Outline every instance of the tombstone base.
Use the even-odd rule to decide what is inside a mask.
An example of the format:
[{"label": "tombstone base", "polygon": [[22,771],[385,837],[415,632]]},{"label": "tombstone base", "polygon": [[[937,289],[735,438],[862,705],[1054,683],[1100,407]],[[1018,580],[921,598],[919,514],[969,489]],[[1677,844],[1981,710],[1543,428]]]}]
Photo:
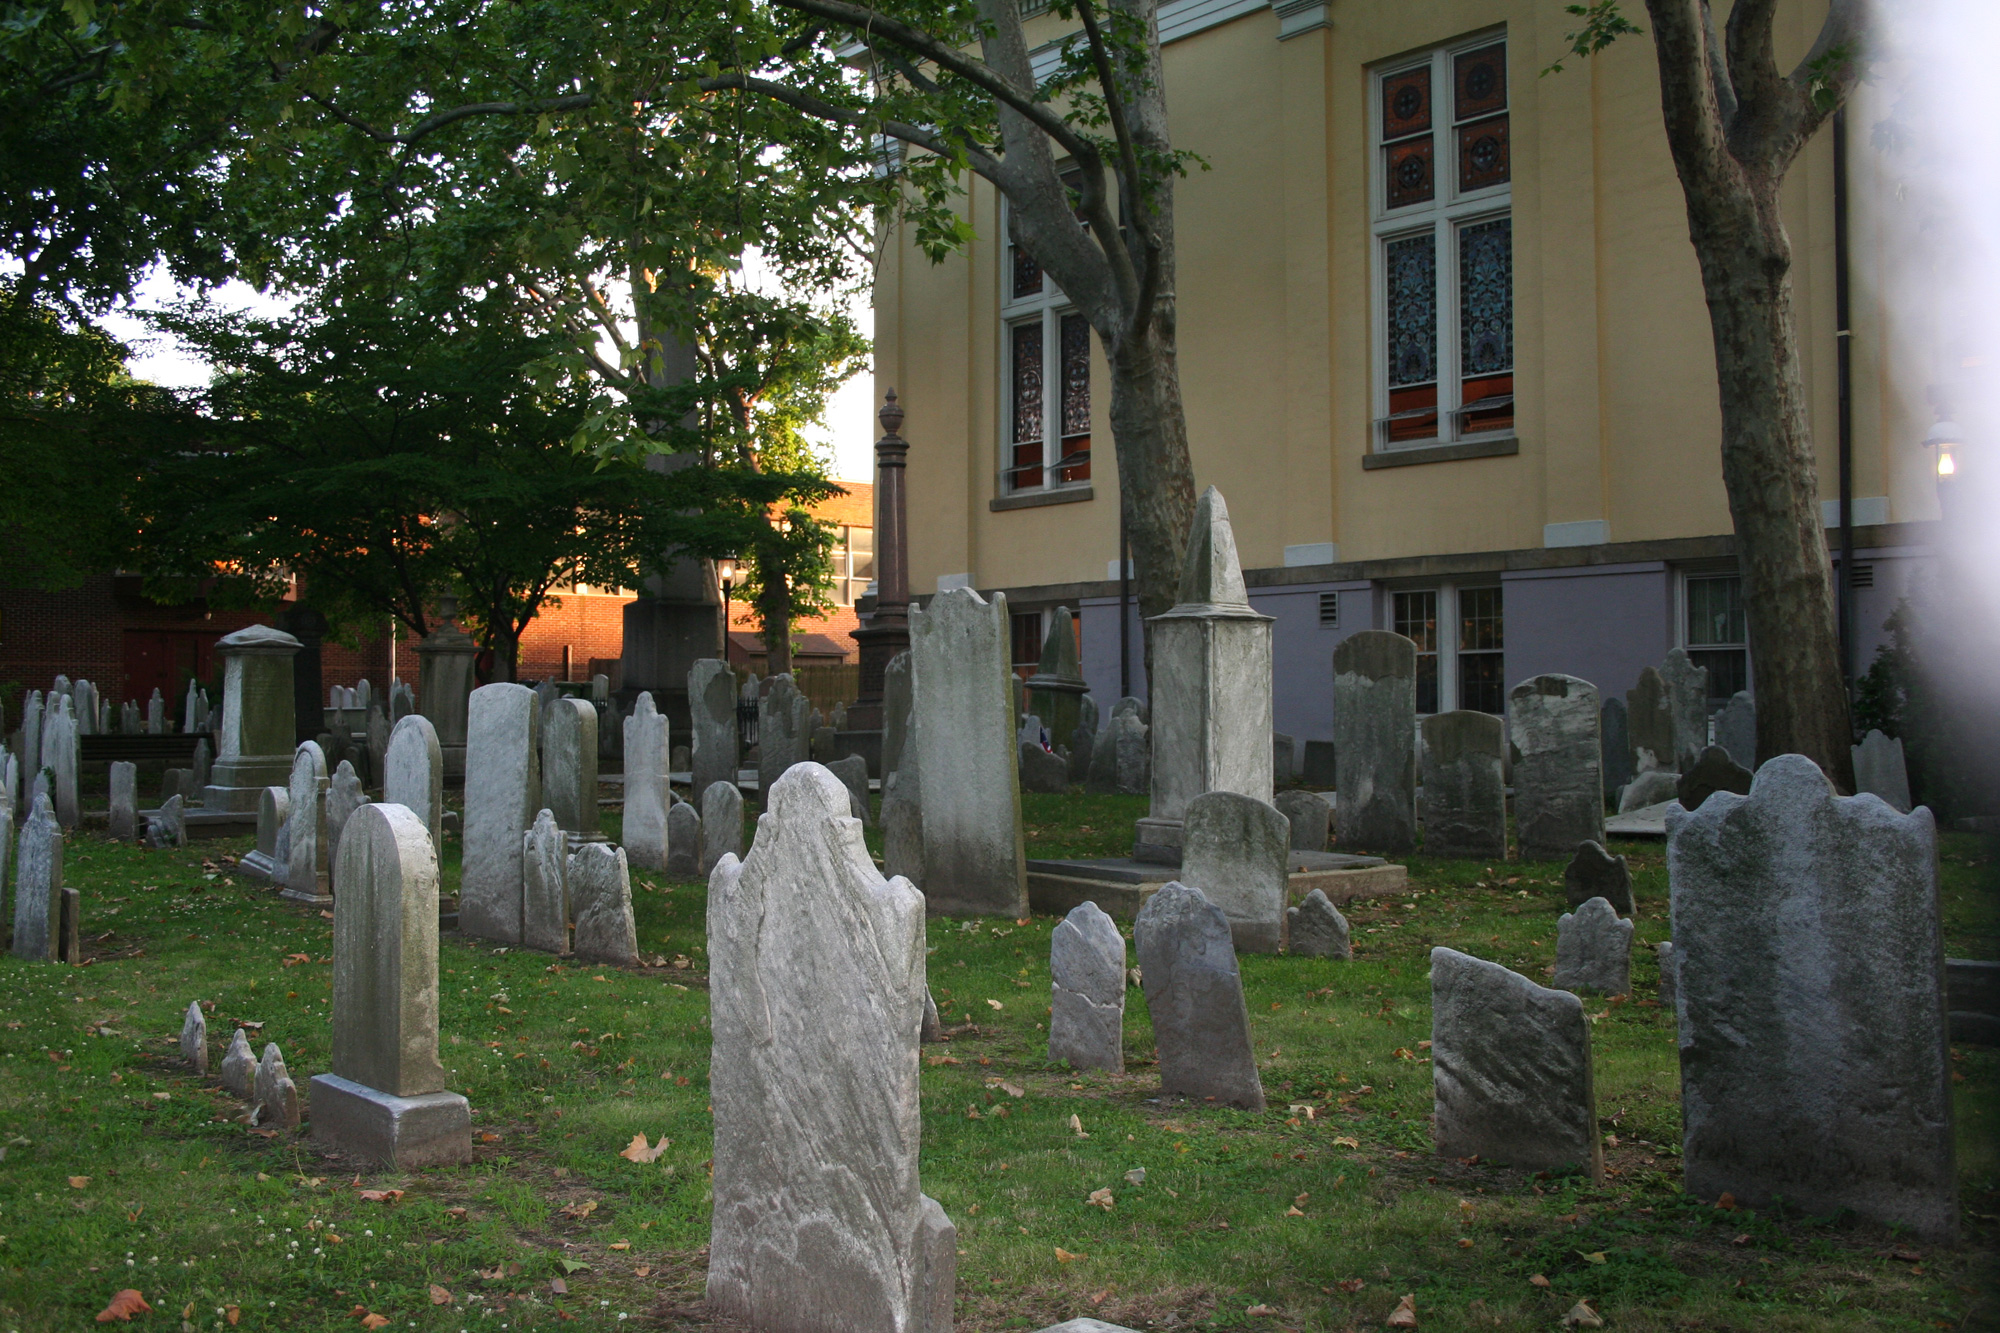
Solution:
[{"label": "tombstone base", "polygon": [[241,858],[238,864],[239,871],[247,876],[268,881],[276,880],[285,870],[274,858],[259,850],[254,850]]},{"label": "tombstone base", "polygon": [[305,893],[286,886],[280,893],[281,898],[308,905],[322,907],[331,907],[334,902],[334,895]]},{"label": "tombstone base", "polygon": [[332,1074],[321,1074],[310,1080],[310,1106],[313,1137],[318,1144],[349,1156],[400,1169],[461,1163],[472,1157],[469,1103],[459,1093],[443,1092],[401,1098]]},{"label": "tombstone base", "polygon": [[1148,816],[1135,821],[1135,837],[1132,860],[1177,867],[1182,863],[1183,821],[1155,818]]}]

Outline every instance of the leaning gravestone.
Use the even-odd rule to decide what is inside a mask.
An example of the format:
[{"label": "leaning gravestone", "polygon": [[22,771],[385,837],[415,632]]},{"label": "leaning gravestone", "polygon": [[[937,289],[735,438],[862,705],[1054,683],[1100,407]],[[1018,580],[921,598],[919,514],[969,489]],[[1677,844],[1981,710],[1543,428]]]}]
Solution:
[{"label": "leaning gravestone", "polygon": [[149,815],[146,824],[145,841],[147,846],[155,850],[184,847],[186,843],[186,825],[183,797],[176,793]]},{"label": "leaning gravestone", "polygon": [[570,951],[569,922],[569,899],[567,889],[568,835],[560,828],[549,809],[540,810],[533,826],[523,835],[523,946],[556,955],[567,955]]},{"label": "leaning gravestone", "polygon": [[1726,750],[1734,762],[1748,770],[1756,768],[1756,727],[1755,704],[1748,692],[1738,691],[1714,717],[1715,743]]},{"label": "leaning gravestone", "polygon": [[665,873],[677,878],[696,878],[701,872],[703,828],[699,814],[690,802],[677,802],[669,812],[667,821],[668,845]]},{"label": "leaning gravestone", "polygon": [[1635,776],[1654,770],[1677,772],[1672,704],[1668,687],[1657,669],[1649,666],[1642,669],[1635,687],[1626,694],[1629,736],[1632,749]]},{"label": "leaning gravestone", "polygon": [[833,1332],[950,1333],[957,1254],[955,1229],[938,1205],[919,1192],[919,1038],[925,998],[925,901],[905,879],[884,879],[871,862],[840,782],[817,765],[797,765],[773,786],[747,860],[724,857],[712,877],[707,910],[713,1035],[710,1098],[714,1110],[713,1205],[706,1295],[712,1310],[759,1327]]},{"label": "leaning gravestone", "polygon": [[1292,850],[1322,852],[1326,851],[1333,806],[1319,793],[1296,789],[1279,792],[1272,804],[1287,817],[1289,829],[1289,845]]},{"label": "leaning gravestone", "polygon": [[113,840],[130,841],[137,836],[136,776],[136,764],[117,760],[109,766],[109,810],[108,833]]},{"label": "leaning gravestone", "polygon": [[627,862],[623,849],[604,843],[587,843],[570,852],[567,868],[567,881],[574,922],[572,948],[578,960],[636,967],[639,961]]},{"label": "leaning gravestone", "polygon": [[542,720],[542,802],[564,830],[588,841],[601,840],[597,801],[597,717],[595,707],[586,699],[559,696],[544,712]]},{"label": "leaning gravestone", "polygon": [[[625,744],[623,842],[630,864],[646,870],[665,870],[668,856],[668,808],[672,799],[669,784],[669,721],[658,712],[650,691],[639,694],[632,716],[624,720]],[[733,688],[724,677],[724,682],[733,696]]]},{"label": "leaning gravestone", "polygon": [[1064,758],[1031,741],[1021,741],[1019,763],[1021,788],[1024,793],[1060,794],[1067,789],[1069,777],[1068,764]]},{"label": "leaning gravestone", "polygon": [[63,879],[63,833],[48,795],[38,794],[19,836],[15,867],[15,906],[13,952],[17,957],[35,960],[51,960],[58,923],[58,901]]},{"label": "leaning gravestone", "polygon": [[1870,730],[1861,743],[1851,749],[1857,793],[1872,793],[1900,812],[1907,813],[1914,809],[1905,764],[1904,748],[1900,738],[1892,738],[1877,730]]},{"label": "leaning gravestone", "polygon": [[1287,952],[1295,956],[1318,957],[1346,960],[1352,957],[1350,929],[1347,921],[1321,889],[1313,888],[1300,905],[1287,909]]},{"label": "leaning gravestone", "polygon": [[1134,919],[1134,940],[1147,1006],[1157,1042],[1162,1094],[1217,1101],[1252,1111],[1264,1110],[1265,1100],[1255,1062],[1241,982],[1227,917],[1197,889],[1172,881],[1150,896]]},{"label": "leaning gravestone", "polygon": [[1004,594],[988,602],[971,589],[960,587],[936,595],[927,607],[911,610],[910,624],[915,735],[907,742],[922,771],[923,892],[930,912],[941,915],[1022,917],[1028,914],[1018,772],[1018,747],[1011,710],[1010,621]]},{"label": "leaning gravestone", "polygon": [[533,690],[514,683],[494,683],[473,691],[468,701],[461,883],[459,902],[460,931],[467,935],[509,945],[522,939],[522,837],[542,807],[539,765],[539,702]]},{"label": "leaning gravestone", "polygon": [[1197,797],[1185,807],[1183,853],[1180,878],[1184,884],[1201,890],[1229,921],[1234,948],[1239,952],[1277,953],[1283,941],[1289,858],[1289,821],[1276,807],[1232,791],[1213,791]]},{"label": "leaning gravestone", "polygon": [[337,860],[339,842],[346,825],[355,811],[368,802],[360,780],[351,763],[343,760],[331,778],[325,800],[326,812],[325,817],[328,865],[333,865]]},{"label": "leaning gravestone", "polygon": [[823,765],[840,780],[850,793],[850,813],[866,825],[872,825],[869,795],[869,780],[866,760],[862,755],[852,754]]},{"label": "leaning gravestone", "polygon": [[699,874],[706,879],[725,855],[743,856],[743,802],[740,790],[733,780],[713,783],[701,793],[702,852]]},{"label": "leaning gravestone", "polygon": [[1635,774],[1631,745],[1627,705],[1624,699],[1613,695],[1602,700],[1600,713],[1601,764],[1604,800],[1608,803],[1614,800],[1619,790],[1631,782]]},{"label": "leaning gravestone", "polygon": [[1609,995],[1630,995],[1630,955],[1634,922],[1621,918],[1612,903],[1601,897],[1594,897],[1558,920],[1558,943],[1553,985],[1554,989],[1597,992]]},{"label": "leaning gravestone", "polygon": [[1230,791],[1267,804],[1273,795],[1271,664],[1273,619],[1251,608],[1224,497],[1212,485],[1199,497],[1192,520],[1174,606],[1149,620],[1149,694],[1160,706],[1151,713],[1149,814],[1137,824],[1136,858],[1171,863],[1176,829],[1191,801],[1207,792]]},{"label": "leaning gravestone", "polygon": [[1565,991],[1546,989],[1500,965],[1440,947],[1432,949],[1434,1140],[1439,1155],[1472,1157],[1529,1170],[1587,1169],[1593,1181],[1603,1179],[1602,1145],[1597,1131],[1589,1025],[1581,1000]]},{"label": "leaning gravestone", "polygon": [[1624,814],[1676,799],[1679,787],[1679,775],[1670,770],[1647,770],[1641,772],[1624,788],[1619,800],[1619,813]]},{"label": "leaning gravestone", "polygon": [[289,841],[284,842],[284,851],[280,852],[280,840],[288,821],[289,807],[289,790],[284,787],[267,787],[261,795],[258,808],[257,841],[255,849],[242,859],[240,867],[246,873],[273,883],[284,883],[289,871]]},{"label": "leaning gravestone", "polygon": [[325,797],[329,781],[324,754],[316,741],[304,741],[296,747],[288,791],[289,863],[286,874],[285,897],[320,903],[329,893]]},{"label": "leaning gravestone", "polygon": [[1750,771],[1735,763],[1719,744],[1704,747],[1695,763],[1685,771],[1676,786],[1676,795],[1681,805],[1689,810],[1698,809],[1714,792],[1721,791],[1746,796],[1752,787],[1753,777]]},{"label": "leaning gravestone", "polygon": [[1634,909],[1629,868],[1624,856],[1610,854],[1598,841],[1586,840],[1578,846],[1563,875],[1568,905],[1574,910],[1595,897],[1604,899],[1621,915],[1632,916]]},{"label": "leaning gravestone", "polygon": [[1603,839],[1604,804],[1601,772],[1600,709],[1597,688],[1573,676],[1545,673],[1514,687],[1509,698],[1518,853],[1523,860],[1568,857],[1580,841]]},{"label": "leaning gravestone", "polygon": [[759,792],[768,792],[777,779],[793,765],[809,761],[810,725],[810,701],[798,691],[791,674],[781,673],[771,678],[770,687],[758,702]]},{"label": "leaning gravestone", "polygon": [[1338,800],[1335,806],[1336,844],[1344,851],[1369,851],[1390,854],[1408,853],[1415,845],[1416,644],[1406,637],[1385,631],[1363,630],[1344,639],[1333,652],[1333,698]]},{"label": "leaning gravestone", "polygon": [[1685,649],[1677,647],[1669,651],[1660,669],[1660,676],[1665,685],[1670,709],[1677,769],[1685,775],[1698,760],[1708,744],[1708,674],[1707,669],[1695,666]]},{"label": "leaning gravestone", "polygon": [[198,1075],[206,1076],[209,1065],[206,1019],[199,1000],[191,1002],[185,1014],[180,1040],[181,1053]]},{"label": "leaning gravestone", "polygon": [[413,811],[425,825],[435,848],[442,849],[444,805],[443,798],[444,759],[442,746],[433,723],[426,717],[411,711],[399,718],[392,728],[383,757],[383,802],[403,806]]},{"label": "leaning gravestone", "polygon": [[1505,726],[1500,716],[1462,709],[1425,718],[1422,723],[1421,772],[1425,853],[1429,856],[1504,860],[1506,855],[1506,792],[1501,763]]},{"label": "leaning gravestone", "polygon": [[1126,986],[1126,945],[1111,917],[1088,901],[1073,909],[1052,933],[1051,954],[1052,997],[1049,1030],[1049,1060],[1066,1060],[1073,1068],[1123,1071],[1122,1034]]},{"label": "leaning gravestone", "polygon": [[1668,863],[1679,1013],[1685,1189],[1703,1200],[1729,1193],[1743,1206],[1762,1209],[1777,1199],[1807,1215],[1855,1214],[1941,1242],[1957,1235],[1958,1213],[1934,821],[1926,808],[1904,815],[1869,797],[1838,797],[1812,760],[1783,754],[1763,764],[1747,797],[1719,791],[1694,811],[1667,811]]},{"label": "leaning gravestone", "polygon": [[465,1161],[471,1157],[470,1109],[464,1097],[445,1090],[445,1073],[438,1057],[438,861],[422,818],[404,806],[384,803],[363,807],[350,822],[336,869],[332,1070],[310,1080],[314,1140],[344,1154],[403,1170]]}]

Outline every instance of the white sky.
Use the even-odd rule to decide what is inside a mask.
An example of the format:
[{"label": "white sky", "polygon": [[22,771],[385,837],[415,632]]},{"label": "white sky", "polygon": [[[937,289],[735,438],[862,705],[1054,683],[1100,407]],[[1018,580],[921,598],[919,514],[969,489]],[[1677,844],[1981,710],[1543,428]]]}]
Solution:
[{"label": "white sky", "polygon": [[[873,474],[873,444],[877,429],[872,403],[873,377],[865,371],[848,382],[830,403],[824,423],[806,432],[809,438],[830,452],[835,479],[869,481]],[[128,363],[135,377],[174,387],[197,387],[208,382],[209,366],[174,339],[154,331],[133,314],[121,309],[99,321],[133,351]],[[212,293],[218,306],[272,316],[284,315],[292,304],[233,281]],[[162,308],[188,292],[157,268],[147,275],[136,290],[132,308],[139,310]],[[872,334],[872,312],[864,296],[853,301],[849,312],[865,337]]]}]

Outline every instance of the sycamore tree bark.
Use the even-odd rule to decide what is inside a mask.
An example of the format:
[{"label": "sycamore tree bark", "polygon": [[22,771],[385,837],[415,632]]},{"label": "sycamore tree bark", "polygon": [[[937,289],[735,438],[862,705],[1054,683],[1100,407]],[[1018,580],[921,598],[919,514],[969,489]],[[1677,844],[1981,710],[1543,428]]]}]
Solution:
[{"label": "sycamore tree bark", "polygon": [[1791,250],[1779,208],[1779,190],[1792,161],[1856,81],[1865,20],[1861,0],[1834,0],[1811,52],[1788,74],[1780,73],[1773,48],[1774,0],[1736,0],[1720,36],[1708,0],[1647,0],[1658,60],[1666,131],[1685,201],[1712,326],[1721,410],[1723,475],[1737,540],[1756,689],[1759,754],[1801,753],[1812,759],[1844,790],[1852,791],[1851,728],[1841,669],[1831,568],[1819,509],[1817,467],[1803,394],[1791,275]]},{"label": "sycamore tree bark", "polygon": [[1173,604],[1195,496],[1178,372],[1174,270],[1173,179],[1178,166],[1169,136],[1155,0],[1079,0],[1074,9],[1083,27],[1077,81],[1058,98],[1037,87],[1017,0],[976,0],[982,29],[979,56],[919,23],[844,0],[775,0],[782,7],[846,29],[868,46],[883,77],[897,81],[899,93],[934,96],[940,109],[976,102],[989,108],[990,126],[969,126],[962,112],[901,121],[864,102],[836,102],[781,81],[734,71],[703,81],[703,87],[748,89],[815,116],[886,136],[923,152],[962,162],[1006,196],[1014,240],[1049,274],[1095,329],[1110,370],[1110,426],[1118,468],[1119,498],[1129,539],[1142,615],[1157,616]]}]

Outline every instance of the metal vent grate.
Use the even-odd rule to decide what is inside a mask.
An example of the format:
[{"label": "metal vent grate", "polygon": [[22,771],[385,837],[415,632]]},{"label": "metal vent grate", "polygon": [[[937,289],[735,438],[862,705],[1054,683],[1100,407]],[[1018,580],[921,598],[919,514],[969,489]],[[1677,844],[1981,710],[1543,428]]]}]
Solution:
[{"label": "metal vent grate", "polygon": [[1872,589],[1874,585],[1874,573],[1872,564],[1857,563],[1852,567],[1851,586],[1856,589]]},{"label": "metal vent grate", "polygon": [[1339,621],[1339,593],[1335,591],[1326,591],[1319,594],[1318,610],[1319,626],[1337,629]]}]

